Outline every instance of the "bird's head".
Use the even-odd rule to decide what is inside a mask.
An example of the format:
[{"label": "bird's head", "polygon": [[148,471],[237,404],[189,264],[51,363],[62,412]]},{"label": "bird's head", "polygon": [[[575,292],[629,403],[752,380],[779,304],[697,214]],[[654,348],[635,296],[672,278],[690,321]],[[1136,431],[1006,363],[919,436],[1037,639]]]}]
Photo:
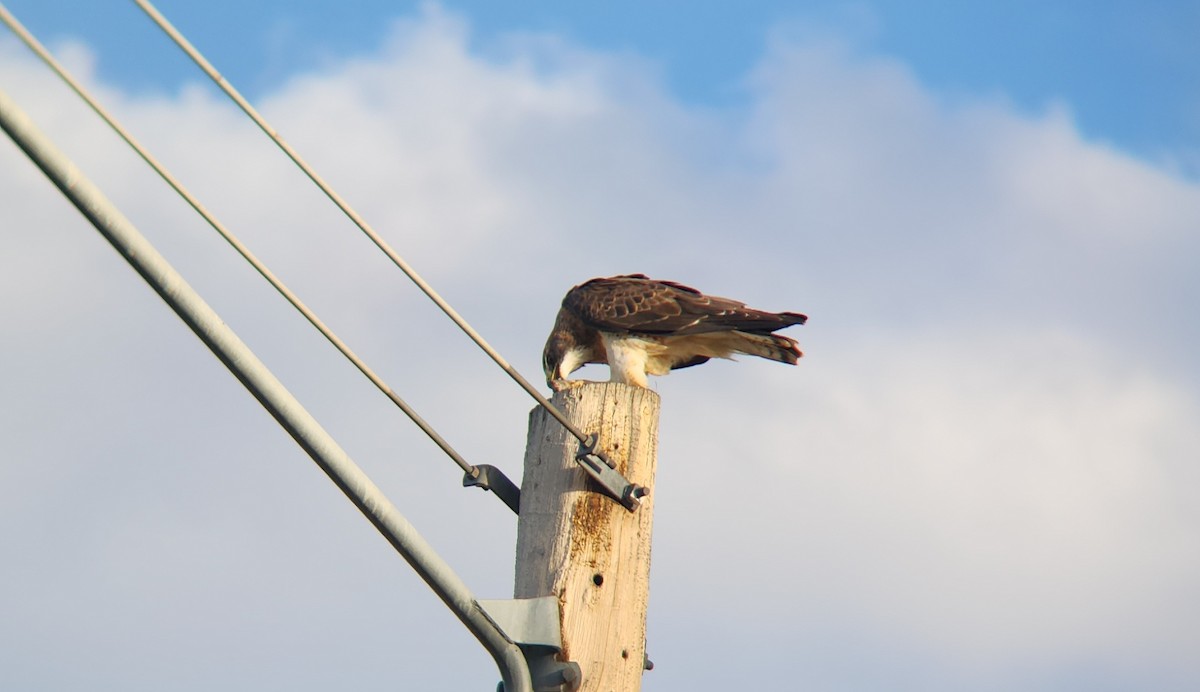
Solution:
[{"label": "bird's head", "polygon": [[578,369],[582,364],[577,357],[572,357],[573,353],[577,352],[578,348],[570,333],[556,329],[548,338],[543,351],[543,367],[548,385],[554,390],[556,381],[565,380],[570,373]]},{"label": "bird's head", "polygon": [[553,328],[546,342],[543,352],[543,368],[549,387],[557,391],[562,381],[566,380],[569,375],[589,362],[593,362],[595,356],[588,344],[580,343],[580,328],[584,325],[566,309],[560,311]]}]

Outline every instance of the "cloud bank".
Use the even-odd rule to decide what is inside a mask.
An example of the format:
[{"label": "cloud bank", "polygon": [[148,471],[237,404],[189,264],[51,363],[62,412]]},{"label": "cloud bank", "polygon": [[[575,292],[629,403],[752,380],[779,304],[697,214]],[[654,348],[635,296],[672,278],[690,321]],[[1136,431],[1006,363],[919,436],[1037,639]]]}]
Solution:
[{"label": "cloud bank", "polygon": [[[598,53],[549,35],[474,37],[465,19],[430,8],[399,22],[374,54],[293,76],[257,104],[288,140],[529,378],[536,378],[541,344],[563,291],[588,277],[637,270],[770,308],[807,311],[812,321],[796,334],[808,354],[795,371],[768,363],[712,364],[658,381],[664,401],[651,602],[648,689],[721,689],[760,679],[805,689],[1189,689],[1198,682],[1200,515],[1190,500],[1200,449],[1196,328],[1184,318],[1195,301],[1200,188],[1077,132],[1066,104],[1020,113],[1001,97],[936,94],[902,63],[826,32],[773,36],[736,107],[708,110],[677,102],[636,58]],[[0,583],[12,597],[0,633],[3,687],[182,689],[323,688],[389,680],[420,690],[489,685],[496,675],[489,659],[287,438],[13,147],[0,147],[0,211],[7,248],[0,261],[4,433],[11,455],[0,468]],[[128,94],[94,83],[103,102],[469,459],[518,475],[529,402],[227,104],[197,81],[172,94]],[[0,72],[6,89],[150,237],[369,472],[483,598],[508,594],[515,524],[494,499],[459,489],[456,469],[345,364],[11,40],[0,40]],[[73,69],[90,74],[86,47],[61,46]]]}]

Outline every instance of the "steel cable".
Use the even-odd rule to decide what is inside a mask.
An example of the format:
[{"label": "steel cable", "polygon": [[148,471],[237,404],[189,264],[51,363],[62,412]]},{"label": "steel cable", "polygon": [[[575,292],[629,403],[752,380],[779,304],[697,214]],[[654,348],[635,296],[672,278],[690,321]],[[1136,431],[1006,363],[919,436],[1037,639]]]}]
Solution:
[{"label": "steel cable", "polygon": [[227,80],[213,66],[148,0],[133,0],[141,10],[231,99],[240,107],[243,111],[399,269],[431,300],[482,350],[541,406],[582,443],[587,443],[589,437],[569,421],[564,414],[538,391],[477,332],[354,210],[330,187]]},{"label": "steel cable", "polygon": [[235,236],[219,221],[126,130],[88,92],[4,6],[0,3],[0,19],[47,65],[115,132],[226,241],[248,262],[336,348],[383,393],[413,421],[423,432],[465,472],[473,477],[478,477],[479,470],[469,463],[377,374],[269,269]]}]

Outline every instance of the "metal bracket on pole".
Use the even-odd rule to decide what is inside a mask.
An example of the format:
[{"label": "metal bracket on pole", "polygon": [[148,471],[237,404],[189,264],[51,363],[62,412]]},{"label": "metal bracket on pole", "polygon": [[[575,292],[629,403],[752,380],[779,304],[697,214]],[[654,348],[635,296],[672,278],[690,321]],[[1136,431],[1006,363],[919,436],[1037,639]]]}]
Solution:
[{"label": "metal bracket on pole", "polygon": [[514,513],[519,514],[520,500],[520,490],[504,473],[494,466],[486,464],[474,465],[472,470],[465,473],[462,481],[463,487],[479,487],[485,490],[490,490],[506,504]]},{"label": "metal bracket on pole", "polygon": [[[558,599],[552,595],[538,598],[503,600],[477,600],[478,605],[522,651],[528,664],[534,692],[573,692],[579,689],[582,679],[581,670],[577,662],[557,660],[556,655],[562,649],[560,616]],[[502,681],[497,687],[497,692],[506,692]]]},{"label": "metal bracket on pole", "polygon": [[583,468],[601,487],[605,493],[624,506],[628,511],[633,512],[640,506],[640,500],[649,493],[647,488],[631,483],[615,469],[615,465],[596,449],[598,438],[594,432],[588,436],[586,441],[581,442],[576,459]]}]

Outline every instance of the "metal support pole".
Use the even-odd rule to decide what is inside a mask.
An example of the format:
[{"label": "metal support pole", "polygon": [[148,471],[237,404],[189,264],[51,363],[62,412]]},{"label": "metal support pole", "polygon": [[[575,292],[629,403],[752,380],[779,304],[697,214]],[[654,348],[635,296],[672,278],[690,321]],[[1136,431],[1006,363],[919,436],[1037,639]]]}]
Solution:
[{"label": "metal support pole", "polygon": [[507,692],[533,692],[528,667],[519,647],[489,618],[468,588],[370,479],[269,370],[104,195],[35,127],[28,117],[0,89],[0,126],[12,139],[247,388],[396,549],[490,653],[499,667]]}]

